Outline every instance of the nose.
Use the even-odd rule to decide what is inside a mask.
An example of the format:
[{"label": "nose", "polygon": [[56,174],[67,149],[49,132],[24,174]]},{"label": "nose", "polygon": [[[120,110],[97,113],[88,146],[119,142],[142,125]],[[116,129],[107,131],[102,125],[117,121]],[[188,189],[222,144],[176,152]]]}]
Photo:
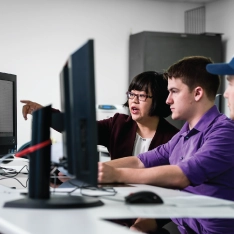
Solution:
[{"label": "nose", "polygon": [[139,99],[137,95],[135,95],[133,99],[133,102],[137,102],[138,104],[139,100]]},{"label": "nose", "polygon": [[171,103],[172,105],[172,100],[170,92],[166,100],[166,104],[170,105]]},{"label": "nose", "polygon": [[228,97],[227,89],[226,89],[223,95],[225,98],[229,98]]}]

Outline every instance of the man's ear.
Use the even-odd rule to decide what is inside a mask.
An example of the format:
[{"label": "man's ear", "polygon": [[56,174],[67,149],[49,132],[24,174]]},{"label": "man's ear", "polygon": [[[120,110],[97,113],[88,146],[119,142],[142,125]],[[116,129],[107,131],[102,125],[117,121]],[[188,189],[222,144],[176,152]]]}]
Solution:
[{"label": "man's ear", "polygon": [[194,91],[194,97],[195,101],[199,101],[202,97],[204,95],[204,91],[202,87],[199,86],[195,88]]}]

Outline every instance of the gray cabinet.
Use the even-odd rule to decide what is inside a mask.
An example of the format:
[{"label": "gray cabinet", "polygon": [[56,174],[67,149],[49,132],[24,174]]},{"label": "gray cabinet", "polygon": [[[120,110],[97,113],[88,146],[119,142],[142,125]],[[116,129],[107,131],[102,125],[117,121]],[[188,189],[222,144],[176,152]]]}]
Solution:
[{"label": "gray cabinet", "polygon": [[[210,33],[202,34],[191,34],[175,33],[153,32],[143,32],[131,35],[130,34],[129,55],[129,84],[134,76],[144,71],[155,71],[162,72],[166,70],[171,65],[180,59],[186,56],[192,56],[199,55],[209,57],[215,62],[222,62],[222,38],[221,34],[214,34]],[[172,121],[169,117],[169,121],[175,125],[180,128],[184,123],[181,121]],[[221,93],[223,92],[222,84],[218,92]]]}]

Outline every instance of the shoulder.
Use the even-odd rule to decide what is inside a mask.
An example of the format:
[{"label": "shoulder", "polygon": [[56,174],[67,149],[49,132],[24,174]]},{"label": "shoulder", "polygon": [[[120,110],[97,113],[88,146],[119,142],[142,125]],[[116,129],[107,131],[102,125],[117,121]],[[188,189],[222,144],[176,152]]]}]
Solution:
[{"label": "shoulder", "polygon": [[215,118],[206,129],[203,130],[203,132],[205,139],[214,139],[220,143],[221,146],[221,142],[225,143],[230,143],[234,145],[234,139],[233,135],[234,131],[234,121],[230,119],[226,116],[222,114],[221,114]]},{"label": "shoulder", "polygon": [[124,114],[123,114],[118,113],[114,114],[114,116],[106,119],[100,120],[98,122],[99,125],[101,125],[105,123],[108,123],[113,125],[118,124],[123,124],[132,123],[134,122],[131,117],[131,116]]},{"label": "shoulder", "polygon": [[208,132],[213,131],[216,129],[226,129],[230,128],[230,132],[234,130],[234,121],[233,121],[225,115],[219,112],[216,106],[214,106],[206,112],[198,122],[194,128],[195,128],[200,131],[205,133]]},{"label": "shoulder", "polygon": [[223,114],[221,114],[217,116],[212,123],[211,126],[213,128],[229,129],[229,131],[234,131],[234,121],[229,118],[225,115]]},{"label": "shoulder", "polygon": [[115,122],[117,122],[122,123],[120,122],[125,123],[130,123],[134,122],[131,117],[132,116],[124,114],[118,113],[117,113],[112,117],[112,121]]}]

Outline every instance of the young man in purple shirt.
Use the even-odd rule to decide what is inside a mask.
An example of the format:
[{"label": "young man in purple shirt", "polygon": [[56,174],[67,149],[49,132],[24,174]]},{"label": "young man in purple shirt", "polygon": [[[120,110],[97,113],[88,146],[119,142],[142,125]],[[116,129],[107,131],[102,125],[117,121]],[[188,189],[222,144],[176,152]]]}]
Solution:
[{"label": "young man in purple shirt", "polygon": [[[234,140],[233,136],[234,128],[234,122],[219,112],[214,104],[215,97],[220,83],[219,76],[206,72],[206,65],[211,64],[211,60],[207,58],[198,56],[184,58],[173,65],[168,70],[167,74],[169,95],[166,102],[169,104],[172,111],[172,118],[187,121],[180,131],[169,142],[145,153],[139,155],[111,161],[106,163],[99,163],[99,169],[98,180],[103,183],[108,182],[140,183],[153,185],[170,188],[178,188],[188,192],[220,198],[234,200],[234,158],[233,154],[234,150]],[[173,219],[181,233],[234,233],[234,224],[233,220],[218,219]],[[155,220],[146,219],[138,219],[132,229],[145,232],[157,230],[157,224]]]}]

